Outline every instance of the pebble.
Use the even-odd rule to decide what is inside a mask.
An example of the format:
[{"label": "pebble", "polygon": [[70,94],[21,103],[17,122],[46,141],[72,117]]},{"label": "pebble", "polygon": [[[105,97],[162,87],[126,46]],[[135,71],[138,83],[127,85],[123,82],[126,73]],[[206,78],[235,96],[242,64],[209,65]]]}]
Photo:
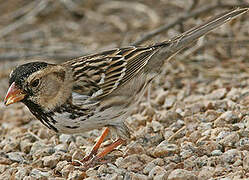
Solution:
[{"label": "pebble", "polygon": [[70,180],[76,180],[83,179],[82,172],[78,170],[73,170],[75,171],[70,172],[67,179]]},{"label": "pebble", "polygon": [[8,169],[9,166],[8,165],[0,164],[0,174],[1,174],[7,169]]},{"label": "pebble", "polygon": [[27,154],[30,152],[32,145],[32,143],[28,140],[26,139],[20,142],[20,147],[21,151]]},{"label": "pebble", "polygon": [[164,134],[163,135],[165,140],[168,140],[174,133],[171,129],[167,130],[165,128]]},{"label": "pebble", "polygon": [[129,174],[130,179],[135,180],[149,180],[149,178],[145,175],[137,173],[132,172],[130,173]]},{"label": "pebble", "polygon": [[212,156],[219,156],[223,154],[221,150],[213,150],[211,153]]},{"label": "pebble", "polygon": [[249,138],[247,137],[242,138],[240,139],[238,144],[239,144],[240,147],[245,149],[249,150]]},{"label": "pebble", "polygon": [[32,178],[41,179],[45,177],[47,178],[51,176],[51,173],[46,171],[41,171],[37,169],[32,169],[32,172],[31,170],[30,175]]},{"label": "pebble", "polygon": [[156,167],[153,167],[149,173],[149,176],[148,176],[151,180],[151,178],[155,179],[160,180],[166,179],[168,174],[167,173],[165,169],[159,166],[154,166]]},{"label": "pebble", "polygon": [[178,146],[174,144],[170,144],[165,140],[163,141],[155,148],[153,153],[155,157],[161,157],[170,156],[174,154],[179,152],[179,148]]},{"label": "pebble", "polygon": [[57,163],[55,170],[59,172],[68,164],[68,162],[64,160],[65,161],[61,161]]},{"label": "pebble", "polygon": [[168,95],[170,96],[167,96],[162,107],[166,108],[167,109],[171,108],[175,103],[176,101],[176,96],[172,95]]},{"label": "pebble", "polygon": [[43,164],[45,167],[49,167],[52,168],[56,167],[56,166],[60,159],[60,157],[55,155],[50,155],[52,156],[46,156],[42,158],[43,162]]},{"label": "pebble", "polygon": [[75,151],[72,156],[72,160],[82,160],[84,157],[85,156],[83,152],[82,154],[82,150],[79,150],[79,149]]},{"label": "pebble", "polygon": [[129,143],[126,148],[125,153],[125,155],[136,154],[141,154],[139,155],[144,154],[145,154],[145,150],[143,146],[139,143],[136,141],[132,141],[134,142]]},{"label": "pebble", "polygon": [[198,179],[203,180],[207,180],[211,178],[213,177],[211,176],[213,176],[215,172],[214,173],[215,169],[213,167],[207,166],[206,166],[202,167],[202,168],[198,175]]},{"label": "pebble", "polygon": [[116,160],[115,164],[119,167],[123,168],[127,169],[126,168],[130,171],[132,170],[133,172],[138,171],[143,169],[144,165],[145,164],[141,162],[139,158],[139,155],[135,154],[131,154],[133,155],[130,155],[124,158],[121,157]]},{"label": "pebble", "polygon": [[159,132],[159,131],[164,129],[162,128],[164,128],[162,124],[161,125],[158,121],[154,121],[154,119],[151,123],[151,125],[153,129],[154,132]]},{"label": "pebble", "polygon": [[145,116],[140,115],[142,114],[136,114],[132,116],[133,122],[133,124],[134,122],[137,127],[140,126],[145,126],[147,121],[147,117]]},{"label": "pebble", "polygon": [[41,141],[37,141],[35,142],[34,142],[31,148],[30,152],[31,154],[35,154],[36,152],[46,148],[48,147],[43,143]]},{"label": "pebble", "polygon": [[25,158],[25,153],[21,152],[9,152],[11,153],[7,153],[8,158],[13,161],[23,163],[25,161],[24,156]]},{"label": "pebble", "polygon": [[216,100],[224,98],[227,92],[227,89],[225,88],[222,88],[215,90],[211,93],[207,95],[206,96],[205,98],[209,100]]},{"label": "pebble", "polygon": [[76,139],[76,143],[75,141],[76,146],[81,147],[79,146],[83,146],[90,143],[88,142],[87,142],[86,138],[85,138],[81,136],[77,136]]},{"label": "pebble", "polygon": [[224,146],[228,147],[232,147],[235,146],[236,143],[240,141],[239,140],[240,138],[238,133],[236,132],[229,132],[228,135],[224,136],[225,137],[218,142]]},{"label": "pebble", "polygon": [[222,156],[224,161],[227,163],[232,164],[239,158],[241,158],[239,153],[237,149],[229,149],[231,150],[226,150],[228,151],[224,152]]},{"label": "pebble", "polygon": [[182,169],[176,169],[172,171],[168,176],[168,180],[196,180],[198,179],[196,175],[193,172]]},{"label": "pebble", "polygon": [[212,122],[218,118],[220,114],[220,113],[217,112],[217,111],[210,109],[211,110],[207,110],[205,113],[205,122]]},{"label": "pebble", "polygon": [[156,166],[153,162],[149,162],[145,167],[143,170],[144,175],[145,174],[149,174],[149,173],[151,170],[152,169]]},{"label": "pebble", "polygon": [[175,111],[174,111],[168,110],[170,111],[165,111],[163,112],[163,116],[160,116],[162,117],[157,120],[161,123],[164,123],[165,125],[169,124],[173,124],[171,123],[174,122],[178,120],[178,119],[182,119],[182,116],[178,113]]},{"label": "pebble", "polygon": [[163,105],[167,95],[168,95],[168,91],[161,91],[160,93],[159,91],[157,98],[156,96],[156,100],[155,100],[158,105]]},{"label": "pebble", "polygon": [[20,143],[19,140],[15,140],[14,138],[7,138],[5,139],[1,142],[2,147],[3,146],[5,146],[1,149],[6,153],[8,152],[12,152],[16,150],[17,150]]},{"label": "pebble", "polygon": [[28,175],[30,171],[28,168],[21,167],[17,167],[17,172],[15,174],[15,180],[23,180],[24,178],[24,177]]},{"label": "pebble", "polygon": [[65,134],[61,134],[59,137],[59,142],[62,143],[68,143],[68,144],[72,141],[74,141],[74,139],[72,135]]},{"label": "pebble", "polygon": [[246,169],[244,170],[248,172],[249,170],[249,152],[248,151],[244,151],[243,154],[244,158],[243,159],[243,168]]},{"label": "pebble", "polygon": [[[71,172],[75,169],[73,165],[71,164],[65,164],[65,166],[61,169],[60,173],[61,171],[62,177],[67,178],[70,172]],[[64,164],[65,163],[61,164],[60,166]]]},{"label": "pebble", "polygon": [[54,147],[54,150],[57,151],[67,152],[68,150],[68,145],[64,143],[63,144],[59,144]]},{"label": "pebble", "polygon": [[236,123],[239,119],[239,118],[234,112],[230,111],[227,111],[225,112],[218,117],[214,122],[214,125],[217,127],[221,127],[225,125],[226,124],[231,124]]}]

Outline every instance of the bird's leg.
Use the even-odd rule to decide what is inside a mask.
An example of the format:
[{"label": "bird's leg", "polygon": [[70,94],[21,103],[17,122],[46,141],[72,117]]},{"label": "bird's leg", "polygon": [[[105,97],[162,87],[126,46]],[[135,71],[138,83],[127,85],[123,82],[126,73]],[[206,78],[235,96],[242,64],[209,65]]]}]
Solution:
[{"label": "bird's leg", "polygon": [[117,140],[113,143],[108,146],[101,152],[94,157],[89,161],[84,164],[84,166],[83,170],[86,170],[91,167],[94,167],[99,161],[101,159],[106,155],[109,153],[118,146],[126,142],[125,141],[125,140],[119,138],[118,140]]},{"label": "bird's leg", "polygon": [[102,133],[99,139],[95,144],[90,153],[90,154],[83,158],[82,162],[88,161],[89,160],[93,158],[93,156],[94,156],[96,155],[98,150],[100,147],[100,146],[108,134],[110,130],[107,126]]},{"label": "bird's leg", "polygon": [[118,138],[120,139],[118,139],[114,142],[105,148],[101,153],[97,154],[95,158],[97,159],[101,159],[102,158],[109,153],[118,146],[125,143],[125,140]]}]

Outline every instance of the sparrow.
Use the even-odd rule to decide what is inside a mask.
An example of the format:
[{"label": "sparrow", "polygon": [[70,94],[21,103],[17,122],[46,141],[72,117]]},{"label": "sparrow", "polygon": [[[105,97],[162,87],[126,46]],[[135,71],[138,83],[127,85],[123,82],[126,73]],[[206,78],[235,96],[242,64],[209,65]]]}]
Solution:
[{"label": "sparrow", "polygon": [[[181,50],[205,34],[238,16],[248,11],[248,8],[239,8],[222,14],[184,33],[169,40],[147,46],[131,46],[122,48],[118,48],[91,55],[76,58],[60,64],[53,64],[46,62],[31,62],[19,66],[10,73],[8,92],[4,100],[5,105],[9,105],[18,102],[24,103],[35,117],[48,128],[56,132],[69,134],[80,133],[92,130],[98,128],[106,127],[101,136],[94,146],[90,154],[83,159],[84,162],[94,161],[102,158],[118,146],[126,142],[130,136],[129,129],[125,124],[125,120],[137,105],[141,97],[152,80],[161,73],[162,65]],[[115,131],[118,136],[117,140],[104,149],[103,151],[97,154],[99,148],[110,130]]]}]

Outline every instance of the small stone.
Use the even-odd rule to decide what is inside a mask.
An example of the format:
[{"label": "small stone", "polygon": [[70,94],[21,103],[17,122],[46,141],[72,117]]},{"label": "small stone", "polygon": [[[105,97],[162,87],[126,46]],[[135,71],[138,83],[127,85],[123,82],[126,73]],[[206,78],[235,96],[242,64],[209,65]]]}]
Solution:
[{"label": "small stone", "polygon": [[211,153],[212,156],[219,156],[223,154],[221,150],[213,150]]},{"label": "small stone", "polygon": [[227,89],[226,88],[223,88],[215,90],[213,92],[207,95],[206,94],[206,99],[211,100],[218,100],[224,98],[227,92]]},{"label": "small stone", "polygon": [[154,132],[157,132],[163,129],[164,127],[157,121],[152,121],[151,124],[152,128]]},{"label": "small stone", "polygon": [[161,142],[155,149],[153,153],[155,157],[161,157],[170,156],[174,154],[179,152],[179,150],[178,146],[174,144],[170,144],[165,140]]},{"label": "small stone", "polygon": [[[130,172],[132,173],[129,174],[131,179],[134,180],[147,180],[150,179],[146,176],[142,174]],[[115,178],[115,180],[116,180],[116,179]]]},{"label": "small stone", "polygon": [[145,154],[145,150],[141,144],[135,141],[136,142],[132,142],[128,144],[126,148],[125,155],[136,154],[141,154],[139,155],[144,154]]},{"label": "small stone", "polygon": [[205,113],[205,119],[206,117],[205,122],[212,122],[218,118],[220,114],[221,113],[216,112],[218,111],[212,110],[207,110]]},{"label": "small stone", "polygon": [[37,134],[39,138],[44,139],[49,139],[48,133],[48,129],[42,128],[39,129]]},{"label": "small stone", "polygon": [[166,179],[168,174],[167,173],[165,169],[159,166],[155,166],[154,169],[153,167],[149,173],[149,178],[158,179],[158,180],[160,179],[164,180],[162,179]]},{"label": "small stone", "polygon": [[241,148],[249,150],[249,138],[247,137],[243,137],[245,138],[241,138],[239,141],[239,143],[238,143]]},{"label": "small stone", "polygon": [[224,161],[228,163],[232,164],[239,158],[241,158],[239,153],[237,149],[231,149],[229,150],[225,152],[224,152],[222,156]]},{"label": "small stone", "polygon": [[159,105],[163,105],[167,95],[168,95],[168,92],[166,91],[162,91],[160,92],[159,92],[157,97],[156,98],[156,103]]},{"label": "small stone", "polygon": [[86,171],[86,176],[92,177],[96,177],[98,173],[98,171],[94,169],[91,168]]},{"label": "small stone", "polygon": [[47,148],[47,146],[43,143],[39,141],[35,141],[37,142],[34,142],[31,148],[30,152],[31,154],[35,154],[36,152],[45,149],[43,148]]},{"label": "small stone", "polygon": [[206,106],[202,103],[196,103],[189,105],[186,109],[185,116],[190,116],[199,112],[202,112],[205,107]]},{"label": "small stone", "polygon": [[9,169],[7,169],[7,170],[0,174],[0,179],[2,180],[6,180],[10,178],[11,177],[11,173]]},{"label": "small stone", "polygon": [[7,153],[8,158],[13,161],[18,162],[24,162],[25,161],[24,156],[26,155],[22,152],[9,152],[11,153]]},{"label": "small stone", "polygon": [[236,132],[228,132],[230,133],[221,140],[218,142],[224,146],[230,147],[234,146],[238,141],[239,143],[239,140],[240,138],[238,133]]},{"label": "small stone", "polygon": [[145,167],[143,170],[144,175],[145,174],[149,174],[149,172],[157,165],[153,164],[155,163],[149,162]]},{"label": "small stone", "polygon": [[68,162],[66,161],[61,161],[59,162],[58,162],[55,169],[57,170],[55,171],[61,172],[62,169],[67,165],[68,165]]},{"label": "small stone", "polygon": [[246,169],[244,170],[248,172],[249,170],[249,152],[245,151],[244,153],[243,164],[243,168]]},{"label": "small stone", "polygon": [[68,151],[68,145],[66,144],[59,144],[55,146],[54,149],[55,151],[59,151],[66,152]]},{"label": "small stone", "polygon": [[19,145],[19,141],[16,141],[15,139],[9,138],[11,139],[2,140],[4,141],[0,143],[4,145],[4,148],[3,146],[2,150],[7,153],[8,152],[12,152],[17,149],[17,148]]},{"label": "small stone", "polygon": [[146,163],[146,164],[152,161],[154,159],[152,157],[145,154],[144,154],[140,155],[140,157],[141,161]]},{"label": "small stone", "polygon": [[239,119],[239,118],[236,114],[231,111],[227,111],[225,112],[214,121],[214,125],[217,127],[221,127],[228,123],[228,124],[237,123]]},{"label": "small stone", "polygon": [[61,134],[59,137],[59,141],[62,143],[71,143],[69,142],[73,141],[73,136],[71,135],[65,134]]},{"label": "small stone", "polygon": [[193,154],[194,153],[190,150],[183,150],[180,152],[180,157],[181,155],[182,159],[186,159],[192,156]]},{"label": "small stone", "polygon": [[155,164],[155,165],[162,166],[164,165],[164,160],[161,158],[155,158],[157,159],[153,159],[151,162]]},{"label": "small stone", "polygon": [[26,153],[26,154],[30,152],[32,145],[32,143],[28,140],[26,139],[20,142],[20,148],[22,152]]},{"label": "small stone", "polygon": [[83,179],[82,172],[78,170],[76,170],[71,172],[70,172],[68,176],[68,179],[72,180],[76,180]]},{"label": "small stone", "polygon": [[134,122],[136,126],[145,126],[147,121],[147,117],[143,116],[140,114],[136,114],[132,116],[133,122],[133,124]]},{"label": "small stone", "polygon": [[165,130],[163,135],[165,140],[167,140],[175,133],[171,130]]},{"label": "small stone", "polygon": [[74,170],[74,166],[72,164],[68,164],[64,166],[61,171],[62,177],[67,178],[70,172],[72,172]]},{"label": "small stone", "polygon": [[72,160],[82,160],[84,158],[84,154],[81,150],[77,150],[73,153],[72,158]]},{"label": "small stone", "polygon": [[118,167],[125,168],[126,170],[126,168],[130,171],[137,172],[143,169],[144,165],[145,164],[141,162],[139,158],[140,155],[134,154],[128,156],[124,158],[121,158],[123,157],[117,159],[115,163]]},{"label": "small stone", "polygon": [[32,172],[31,170],[30,175],[32,178],[41,179],[45,177],[47,178],[51,176],[51,173],[49,172],[44,172],[37,169],[32,169]]},{"label": "small stone", "polygon": [[86,139],[87,138],[85,138],[81,136],[77,136],[76,139],[76,143],[75,141],[76,146],[81,147],[79,146],[83,146],[89,143]]},{"label": "small stone", "polygon": [[29,174],[29,169],[22,167],[17,167],[17,172],[15,174],[15,180],[20,180],[25,179],[23,178]]},{"label": "small stone", "polygon": [[198,179],[204,180],[208,180],[209,179],[213,177],[211,176],[213,176],[215,172],[214,173],[214,168],[213,167],[205,166],[203,167],[202,168],[200,172],[199,171]]},{"label": "small stone", "polygon": [[195,177],[197,176],[193,174],[193,172],[182,169],[177,169],[173,170],[170,174],[169,173],[168,180],[196,180],[199,178]]},{"label": "small stone", "polygon": [[1,174],[7,169],[8,169],[9,166],[8,165],[0,164],[0,174]]},{"label": "small stone", "polygon": [[46,156],[42,158],[43,162],[43,165],[47,167],[53,168],[56,167],[57,163],[59,162],[60,158],[59,156],[52,155],[50,156]]},{"label": "small stone", "polygon": [[162,117],[157,120],[161,123],[163,123],[167,125],[172,124],[172,122],[174,122],[178,120],[178,119],[182,119],[182,117],[178,112],[169,110],[170,111],[165,111]]},{"label": "small stone", "polygon": [[113,173],[111,174],[107,174],[107,177],[106,175],[105,179],[112,180],[117,180],[118,178],[118,174],[117,173]]},{"label": "small stone", "polygon": [[164,101],[163,107],[167,109],[171,108],[175,103],[176,99],[176,96],[172,95],[167,96],[165,99],[165,103]]}]

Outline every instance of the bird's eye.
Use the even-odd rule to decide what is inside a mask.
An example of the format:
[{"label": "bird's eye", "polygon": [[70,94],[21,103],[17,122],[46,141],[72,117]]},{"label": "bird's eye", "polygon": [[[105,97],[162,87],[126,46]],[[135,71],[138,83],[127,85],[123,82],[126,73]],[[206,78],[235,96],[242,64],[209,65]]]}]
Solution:
[{"label": "bird's eye", "polygon": [[34,80],[31,84],[32,87],[37,87],[39,84],[39,79],[35,79],[37,80]]}]

